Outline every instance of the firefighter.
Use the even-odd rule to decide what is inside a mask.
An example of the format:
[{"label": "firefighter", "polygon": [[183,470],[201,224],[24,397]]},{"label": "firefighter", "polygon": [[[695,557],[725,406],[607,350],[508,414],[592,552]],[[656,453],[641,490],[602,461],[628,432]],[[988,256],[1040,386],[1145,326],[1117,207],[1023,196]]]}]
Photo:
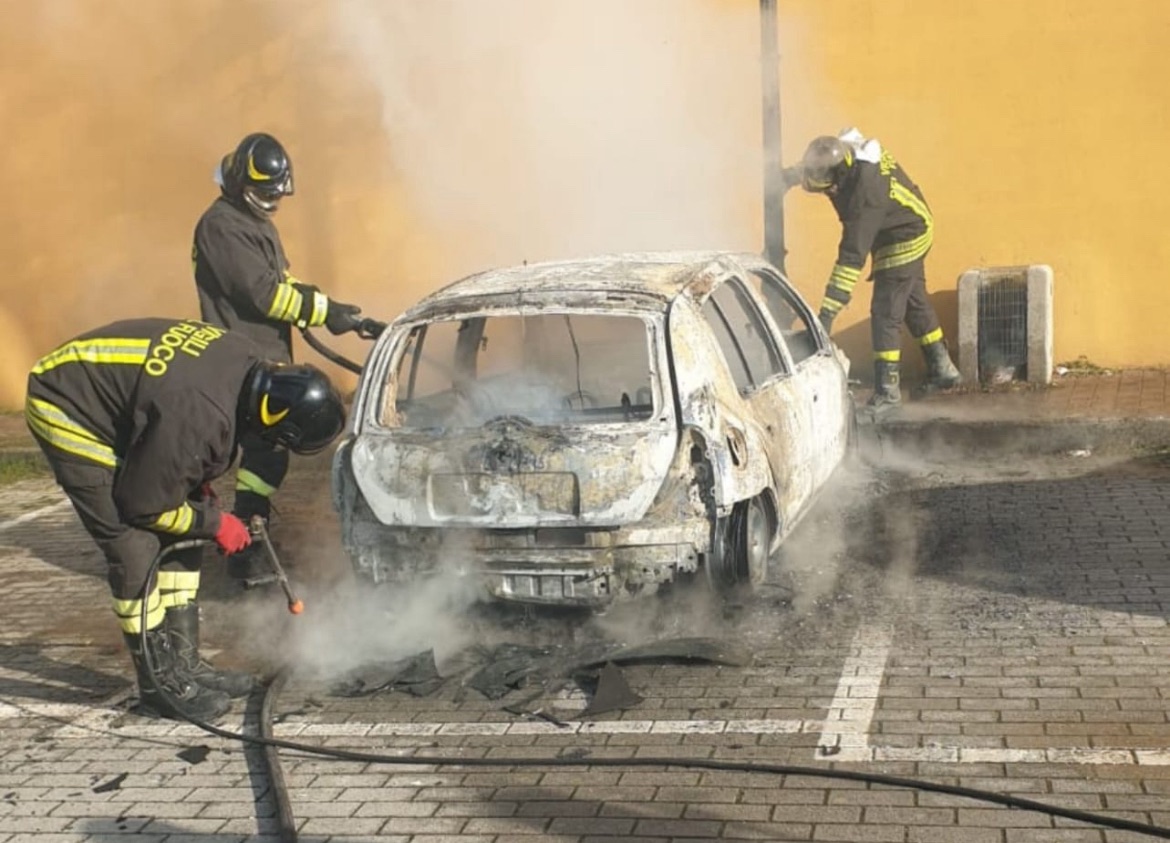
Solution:
[{"label": "firefighter", "polygon": [[[209,483],[229,470],[243,434],[251,434],[276,447],[306,454],[322,449],[341,431],[345,415],[341,398],[327,377],[316,368],[268,361],[248,338],[201,321],[148,318],[117,322],[80,335],[40,359],[29,373],[25,420],[84,526],[106,558],[114,609],[135,667],[142,714],[155,717],[213,719],[230,708],[230,698],[245,696],[253,685],[248,674],[218,670],[199,656],[199,593],[202,547],[177,551],[165,558],[153,583],[147,583],[149,570],[160,548],[184,539],[213,539],[222,554],[235,554],[250,545],[250,530],[233,513],[221,512]],[[172,699],[159,693],[149,675],[148,654],[157,681]]]},{"label": "firefighter", "polygon": [[[293,165],[283,145],[270,134],[252,133],[242,139],[233,152],[223,157],[215,176],[222,191],[200,218],[195,228],[192,261],[203,321],[240,333],[256,341],[266,359],[292,362],[292,328],[324,326],[335,336],[358,329],[360,307],[335,301],[317,288],[293,276],[277,229],[272,220],[284,197],[294,195]],[[271,498],[288,472],[288,453],[271,448],[264,440],[247,434],[242,442],[243,454],[237,474],[233,513],[246,523],[256,514],[267,521],[271,513]],[[265,571],[256,547],[229,558],[228,573],[245,583]]]},{"label": "firefighter", "polygon": [[866,139],[854,128],[837,135],[816,137],[809,145],[799,165],[785,169],[785,186],[801,184],[806,192],[826,194],[835,209],[843,229],[836,259],[818,315],[827,333],[835,318],[848,304],[868,257],[872,256],[870,280],[875,282],[871,306],[871,327],[875,372],[875,391],[868,404],[877,412],[895,408],[901,404],[900,375],[900,329],[904,322],[923,351],[927,366],[926,392],[958,386],[962,377],[950,357],[936,313],[926,294],[924,262],[933,242],[933,217],[921,191],[887,150],[875,139]]}]

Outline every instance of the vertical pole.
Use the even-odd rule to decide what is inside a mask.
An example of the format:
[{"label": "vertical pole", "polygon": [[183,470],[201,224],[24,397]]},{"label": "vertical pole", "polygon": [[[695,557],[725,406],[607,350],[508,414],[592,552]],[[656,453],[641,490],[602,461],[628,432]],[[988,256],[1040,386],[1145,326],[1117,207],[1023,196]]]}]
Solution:
[{"label": "vertical pole", "polygon": [[762,121],[763,135],[763,183],[765,255],[781,272],[785,272],[785,248],[783,202],[784,194],[781,157],[778,25],[777,0],[760,0]]}]

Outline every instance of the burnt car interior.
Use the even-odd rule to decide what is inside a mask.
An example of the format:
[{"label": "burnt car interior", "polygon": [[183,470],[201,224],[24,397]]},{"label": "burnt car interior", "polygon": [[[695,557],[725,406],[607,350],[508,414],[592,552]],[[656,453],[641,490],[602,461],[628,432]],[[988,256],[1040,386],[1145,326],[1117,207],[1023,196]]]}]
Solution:
[{"label": "burnt car interior", "polygon": [[625,422],[648,419],[655,413],[650,331],[647,322],[636,316],[581,312],[560,313],[481,315],[470,318],[433,321],[417,325],[411,332],[389,387],[395,387],[393,410],[382,422],[410,428],[479,427],[502,418],[536,424],[579,424]]}]

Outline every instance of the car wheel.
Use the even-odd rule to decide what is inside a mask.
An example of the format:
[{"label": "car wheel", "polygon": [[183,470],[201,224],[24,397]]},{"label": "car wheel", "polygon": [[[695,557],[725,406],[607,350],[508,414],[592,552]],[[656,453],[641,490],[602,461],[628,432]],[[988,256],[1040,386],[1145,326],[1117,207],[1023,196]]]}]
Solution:
[{"label": "car wheel", "polygon": [[772,541],[773,528],[769,514],[761,498],[757,497],[736,504],[730,516],[719,520],[716,525],[712,548],[705,565],[709,582],[717,591],[726,592],[753,588],[763,582],[767,575],[769,551]]}]

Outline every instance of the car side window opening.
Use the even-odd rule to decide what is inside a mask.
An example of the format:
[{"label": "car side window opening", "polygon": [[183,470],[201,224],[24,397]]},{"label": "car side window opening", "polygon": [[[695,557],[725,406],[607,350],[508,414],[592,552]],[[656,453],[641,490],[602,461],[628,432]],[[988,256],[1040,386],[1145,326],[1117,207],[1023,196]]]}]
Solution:
[{"label": "car side window opening", "polygon": [[397,380],[396,407],[399,423],[405,426],[476,425],[500,416],[519,416],[533,422],[613,422],[650,418],[654,411],[648,323],[637,316],[583,313],[487,316],[431,322],[415,329],[393,375]]},{"label": "car side window opening", "polygon": [[708,298],[702,308],[702,312],[719,345],[737,388],[743,393],[785,370],[782,361],[762,318],[737,280],[724,281]]},{"label": "car side window opening", "polygon": [[817,338],[818,334],[812,324],[812,315],[778,279],[766,273],[752,271],[749,275],[749,284],[758,293],[781,332],[795,365],[817,354],[820,348]]}]

